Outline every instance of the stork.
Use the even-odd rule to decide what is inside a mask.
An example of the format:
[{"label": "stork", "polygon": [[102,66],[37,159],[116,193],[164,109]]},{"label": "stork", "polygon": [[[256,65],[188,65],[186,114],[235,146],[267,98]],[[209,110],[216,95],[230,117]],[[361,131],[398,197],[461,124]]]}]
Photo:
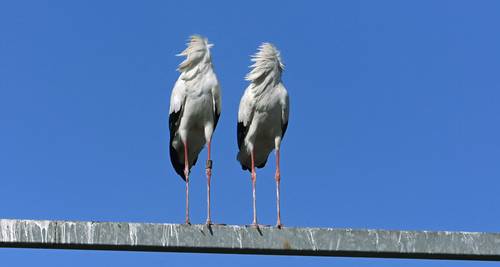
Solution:
[{"label": "stork", "polygon": [[189,210],[189,176],[191,167],[196,164],[200,152],[206,144],[207,148],[206,174],[207,180],[207,224],[211,224],[210,201],[210,183],[212,174],[211,143],[213,133],[217,125],[221,110],[221,95],[219,83],[213,69],[211,60],[210,49],[213,45],[208,43],[207,39],[198,35],[193,35],[187,44],[187,48],[177,56],[185,56],[186,58],[178,67],[180,75],[175,84],[171,94],[169,116],[170,144],[170,156],[171,162],[177,174],[186,182],[186,214],[185,223],[190,225]]},{"label": "stork", "polygon": [[251,59],[254,63],[251,67],[253,69],[246,75],[246,80],[250,82],[243,95],[240,102],[238,115],[237,136],[239,150],[237,159],[240,163],[243,170],[249,170],[251,174],[253,205],[253,226],[258,226],[256,210],[256,176],[255,167],[260,168],[264,168],[270,153],[274,148],[276,157],[276,170],[275,174],[276,188],[277,227],[282,228],[280,212],[280,145],[288,126],[289,108],[289,99],[287,91],[281,81],[281,76],[284,66],[281,60],[279,51],[270,43],[263,43],[259,48],[257,52]]}]

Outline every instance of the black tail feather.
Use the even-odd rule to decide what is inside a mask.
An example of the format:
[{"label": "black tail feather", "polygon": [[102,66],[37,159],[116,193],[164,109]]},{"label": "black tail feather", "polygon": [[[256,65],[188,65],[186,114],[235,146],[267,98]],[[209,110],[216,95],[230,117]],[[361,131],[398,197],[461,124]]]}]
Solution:
[{"label": "black tail feather", "polygon": [[[245,170],[243,171],[248,170],[250,173],[251,171],[251,167],[248,167],[243,164],[240,161],[240,163],[242,170]],[[266,161],[265,161],[261,164],[256,166],[256,168],[261,168],[265,167],[265,166],[267,162],[267,158]]]}]

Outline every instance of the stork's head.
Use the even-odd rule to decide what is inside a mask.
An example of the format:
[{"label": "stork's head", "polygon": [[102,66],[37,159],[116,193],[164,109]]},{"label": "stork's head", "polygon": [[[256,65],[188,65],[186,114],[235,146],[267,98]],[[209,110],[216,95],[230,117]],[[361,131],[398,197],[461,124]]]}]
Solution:
[{"label": "stork's head", "polygon": [[214,45],[208,43],[208,39],[203,37],[199,35],[192,35],[189,40],[187,44],[187,48],[176,56],[186,56],[186,59],[179,65],[178,70],[180,73],[188,71],[194,67],[201,63],[210,63],[211,58],[210,57],[210,49]]},{"label": "stork's head", "polygon": [[250,81],[254,83],[259,83],[259,81],[264,81],[266,77],[272,78],[275,83],[281,79],[281,73],[284,69],[284,65],[281,60],[280,53],[275,46],[269,43],[262,43],[259,48],[256,54],[252,56],[251,61],[255,63],[249,67],[253,69],[246,75],[246,80]]}]

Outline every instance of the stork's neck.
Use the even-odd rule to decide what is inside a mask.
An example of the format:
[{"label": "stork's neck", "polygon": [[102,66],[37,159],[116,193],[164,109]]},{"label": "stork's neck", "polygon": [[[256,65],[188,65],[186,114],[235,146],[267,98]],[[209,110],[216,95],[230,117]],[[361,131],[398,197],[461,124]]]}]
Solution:
[{"label": "stork's neck", "polygon": [[197,64],[193,66],[181,74],[182,79],[187,81],[191,80],[195,80],[207,73],[212,71],[212,64],[210,60],[207,61],[203,60]]},{"label": "stork's neck", "polygon": [[281,72],[276,70],[273,70],[259,80],[253,82],[252,85],[251,89],[254,95],[258,96],[265,93],[266,92],[272,90],[281,82]]}]

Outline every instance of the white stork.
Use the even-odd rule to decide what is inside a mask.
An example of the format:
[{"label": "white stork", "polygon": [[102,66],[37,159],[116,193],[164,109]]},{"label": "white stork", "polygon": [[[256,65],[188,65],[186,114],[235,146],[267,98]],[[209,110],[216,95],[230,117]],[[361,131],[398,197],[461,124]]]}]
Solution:
[{"label": "white stork", "polygon": [[281,81],[281,74],[284,68],[283,64],[280,57],[280,52],[271,44],[267,43],[263,43],[259,48],[258,52],[251,58],[254,63],[251,67],[253,68],[245,78],[251,83],[246,89],[241,99],[238,114],[237,136],[239,151],[237,159],[241,164],[243,170],[249,170],[251,174],[253,201],[253,226],[257,226],[256,203],[256,196],[255,192],[256,182],[256,176],[255,167],[260,168],[264,167],[271,151],[275,148],[276,158],[276,171],[275,175],[276,185],[277,209],[277,227],[281,228],[280,207],[280,145],[287,128],[289,112],[289,99],[287,91]]},{"label": "white stork", "polygon": [[171,162],[175,170],[186,182],[186,224],[190,224],[189,213],[189,175],[191,167],[195,165],[199,154],[205,144],[207,144],[207,160],[206,165],[207,187],[207,224],[211,224],[210,207],[210,183],[212,171],[211,150],[211,140],[221,112],[221,96],[219,84],[211,63],[210,48],[214,45],[208,43],[207,39],[197,35],[193,35],[187,44],[187,48],[177,56],[186,56],[185,60],[179,65],[178,70],[181,74],[176,82],[171,95],[169,117],[170,143],[170,154]]}]

